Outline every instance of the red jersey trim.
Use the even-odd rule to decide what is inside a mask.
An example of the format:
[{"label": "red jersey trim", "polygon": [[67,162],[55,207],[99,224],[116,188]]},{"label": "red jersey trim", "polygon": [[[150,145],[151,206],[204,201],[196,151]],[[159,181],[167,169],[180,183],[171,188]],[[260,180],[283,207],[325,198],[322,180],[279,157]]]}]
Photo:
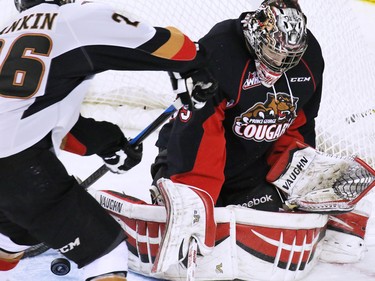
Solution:
[{"label": "red jersey trim", "polygon": [[69,152],[83,156],[86,155],[87,149],[85,145],[83,144],[70,133],[68,133],[64,139],[60,148],[65,151]]},{"label": "red jersey trim", "polygon": [[[215,108],[215,113],[203,123],[204,132],[210,132],[210,135],[204,133],[196,157],[195,163],[193,169],[189,172],[178,174],[171,176],[172,182],[180,183],[197,187],[208,192],[216,204],[221,189],[225,179],[224,174],[224,170],[226,159],[226,150],[225,131],[222,125],[224,118],[224,111],[226,104],[225,99],[219,106]],[[213,146],[216,149],[212,149]]]}]

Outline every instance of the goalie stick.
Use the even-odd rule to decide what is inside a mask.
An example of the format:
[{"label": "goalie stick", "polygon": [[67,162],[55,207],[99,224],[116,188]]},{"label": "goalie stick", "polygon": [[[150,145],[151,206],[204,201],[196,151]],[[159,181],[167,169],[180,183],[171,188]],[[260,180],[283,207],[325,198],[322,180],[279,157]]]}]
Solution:
[{"label": "goalie stick", "polygon": [[189,281],[194,281],[195,279],[195,275],[197,264],[197,252],[198,250],[197,245],[198,247],[197,242],[194,237],[192,237],[189,244],[188,256],[187,273],[186,280]]},{"label": "goalie stick", "polygon": [[[182,104],[179,98],[178,98],[166,109],[150,124],[144,129],[136,136],[128,142],[133,146],[136,146],[140,144],[150,135],[158,128],[177,110],[182,107]],[[91,186],[109,171],[109,170],[105,164],[104,164],[95,171],[83,181],[79,184],[87,190]],[[51,248],[43,243],[41,243],[36,245],[32,246],[25,251],[23,258],[29,258],[37,256],[45,252]]]}]

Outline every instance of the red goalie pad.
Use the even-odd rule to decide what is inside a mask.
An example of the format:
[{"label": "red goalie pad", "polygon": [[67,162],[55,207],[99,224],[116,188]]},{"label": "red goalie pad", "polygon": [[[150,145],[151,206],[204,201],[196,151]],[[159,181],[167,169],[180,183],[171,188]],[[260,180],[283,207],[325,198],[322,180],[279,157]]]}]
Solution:
[{"label": "red goalie pad", "polygon": [[[215,208],[214,214],[217,227],[214,236],[214,246],[210,255],[197,255],[197,267],[195,273],[195,280],[232,280],[236,279],[245,280],[278,280],[291,281],[305,277],[315,265],[319,257],[328,219],[327,215],[292,213],[278,213],[261,211],[235,206],[229,206],[224,208]],[[186,280],[188,256],[175,257],[177,262],[173,264],[165,271],[153,273],[152,269],[156,260],[166,228],[167,214],[164,206],[150,205],[135,198],[111,191],[90,191],[103,207],[108,210],[121,225],[128,237],[127,241],[129,252],[129,270],[148,276],[169,280]]]}]

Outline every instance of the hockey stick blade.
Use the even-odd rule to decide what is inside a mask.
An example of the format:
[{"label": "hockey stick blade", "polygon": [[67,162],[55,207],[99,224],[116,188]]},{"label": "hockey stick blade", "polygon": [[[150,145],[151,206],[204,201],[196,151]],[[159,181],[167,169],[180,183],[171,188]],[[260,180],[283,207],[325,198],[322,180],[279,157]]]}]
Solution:
[{"label": "hockey stick blade", "polygon": [[22,257],[22,259],[29,258],[31,258],[39,255],[45,252],[50,249],[50,247],[43,243],[42,243],[32,246],[25,250],[24,254]]},{"label": "hockey stick blade", "polygon": [[[180,99],[176,99],[175,102],[166,109],[149,125],[144,129],[135,137],[129,141],[130,145],[134,146],[138,146],[140,144],[150,135],[158,128],[176,111],[182,106]],[[101,166],[80,184],[86,189],[87,189],[93,184],[106,174],[109,170],[105,164]]]}]

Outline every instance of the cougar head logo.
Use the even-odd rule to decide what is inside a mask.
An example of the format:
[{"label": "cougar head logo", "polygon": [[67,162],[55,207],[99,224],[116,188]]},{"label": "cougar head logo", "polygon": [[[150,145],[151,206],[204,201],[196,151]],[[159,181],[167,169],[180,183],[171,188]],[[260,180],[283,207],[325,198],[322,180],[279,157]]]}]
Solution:
[{"label": "cougar head logo", "polygon": [[267,99],[264,103],[260,102],[257,103],[240,117],[245,124],[251,119],[276,119],[275,121],[278,123],[282,123],[289,122],[296,117],[296,103],[298,102],[298,98],[292,98],[285,93],[280,93],[276,95],[271,93],[267,93]]}]

